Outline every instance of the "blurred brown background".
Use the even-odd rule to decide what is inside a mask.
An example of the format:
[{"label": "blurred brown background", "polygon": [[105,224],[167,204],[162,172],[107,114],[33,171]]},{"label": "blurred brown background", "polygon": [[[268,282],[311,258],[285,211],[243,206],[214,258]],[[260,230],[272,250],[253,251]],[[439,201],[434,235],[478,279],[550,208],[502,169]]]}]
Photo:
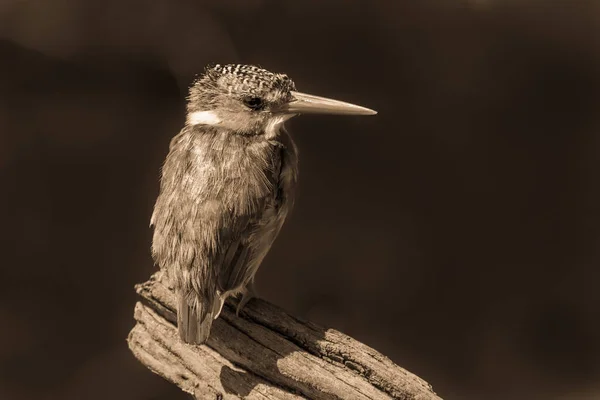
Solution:
[{"label": "blurred brown background", "polygon": [[210,62],[254,63],[291,76],[300,90],[357,103],[380,111],[377,117],[300,117],[289,124],[301,151],[301,185],[296,209],[257,276],[262,296],[298,315],[338,329],[372,346],[430,382],[444,399],[493,400],[548,399],[600,399],[599,241],[600,237],[600,57],[600,4],[589,1],[408,0],[404,1],[158,0],[49,1],[3,0],[0,4],[0,255],[0,399],[134,400],[187,399],[185,395],[138,364],[126,347],[125,338],[133,324],[134,286],[155,271],[149,253],[151,234],[148,224],[158,187],[159,169],[171,138],[183,126],[186,85]]}]

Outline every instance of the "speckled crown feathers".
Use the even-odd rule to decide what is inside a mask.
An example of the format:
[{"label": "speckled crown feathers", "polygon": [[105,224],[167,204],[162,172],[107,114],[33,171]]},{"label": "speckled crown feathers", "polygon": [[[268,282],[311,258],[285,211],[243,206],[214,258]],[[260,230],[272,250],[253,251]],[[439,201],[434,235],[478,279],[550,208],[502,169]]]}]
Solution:
[{"label": "speckled crown feathers", "polygon": [[190,89],[190,94],[189,98],[190,102],[201,100],[205,102],[210,102],[211,98],[216,94],[228,93],[230,95],[239,97],[248,96],[266,96],[271,93],[288,93],[295,90],[295,83],[285,74],[274,73],[254,65],[232,64],[222,65],[217,63],[216,65],[207,67],[203,75],[196,79]]}]

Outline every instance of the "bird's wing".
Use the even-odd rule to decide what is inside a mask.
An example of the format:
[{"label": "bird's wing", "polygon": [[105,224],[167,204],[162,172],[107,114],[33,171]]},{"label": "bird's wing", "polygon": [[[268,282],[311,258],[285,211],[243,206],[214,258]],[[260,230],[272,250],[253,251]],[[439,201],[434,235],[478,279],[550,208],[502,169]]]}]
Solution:
[{"label": "bird's wing", "polygon": [[[233,229],[228,229],[220,235],[230,238],[217,266],[219,291],[225,291],[243,288],[254,275],[257,269],[279,233],[287,214],[293,203],[293,193],[297,175],[297,151],[293,142],[286,132],[281,139],[284,139],[283,145],[279,150],[279,157],[275,157],[276,163],[273,167],[272,175],[268,176],[273,189],[270,195],[261,200],[259,212],[235,220]],[[231,236],[235,232],[242,234]]]},{"label": "bird's wing", "polygon": [[271,246],[281,227],[282,221],[278,212],[280,204],[278,193],[280,192],[279,183],[280,165],[270,178],[273,190],[269,195],[259,199],[255,212],[237,216],[231,219],[229,223],[220,229],[220,241],[223,246],[219,255],[215,258],[213,267],[218,279],[218,288],[221,293],[242,289],[253,275]]},{"label": "bird's wing", "polygon": [[[269,201],[268,196],[256,200],[252,208],[242,212],[219,207],[214,218],[195,220],[198,227],[206,226],[203,234],[193,229],[182,230],[184,236],[179,237],[178,246],[173,248],[178,267],[174,269],[174,275],[179,287],[178,323],[180,338],[189,343],[203,343],[208,337],[213,319],[218,318],[227,295],[242,289],[247,282],[256,253],[252,245],[255,229],[259,222]],[[204,210],[208,210],[212,207],[208,205]],[[213,224],[210,228],[205,225]],[[195,236],[195,240],[188,240]]]},{"label": "bird's wing", "polygon": [[253,257],[250,240],[250,235],[257,223],[259,216],[244,216],[244,218],[237,218],[234,223],[235,227],[226,227],[221,230],[221,237],[225,245],[218,257],[215,261],[213,267],[218,278],[218,288],[221,293],[237,289],[244,285],[250,260]]}]

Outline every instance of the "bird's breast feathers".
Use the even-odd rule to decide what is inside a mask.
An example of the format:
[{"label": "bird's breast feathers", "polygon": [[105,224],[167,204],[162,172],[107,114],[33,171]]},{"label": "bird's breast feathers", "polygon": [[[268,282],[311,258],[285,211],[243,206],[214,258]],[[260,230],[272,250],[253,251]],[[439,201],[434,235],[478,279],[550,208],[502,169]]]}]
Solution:
[{"label": "bird's breast feathers", "polygon": [[[172,140],[169,154],[162,169],[161,191],[155,207],[151,223],[156,226],[159,217],[186,221],[188,225],[191,220],[205,220],[221,214],[234,218],[238,215],[260,215],[268,205],[272,205],[282,193],[289,199],[296,180],[296,148],[285,131],[281,140],[273,139],[268,140],[265,136],[254,137],[232,134],[223,130],[205,128],[205,132],[198,132],[199,127],[188,127]],[[279,129],[278,125],[271,129]]]}]

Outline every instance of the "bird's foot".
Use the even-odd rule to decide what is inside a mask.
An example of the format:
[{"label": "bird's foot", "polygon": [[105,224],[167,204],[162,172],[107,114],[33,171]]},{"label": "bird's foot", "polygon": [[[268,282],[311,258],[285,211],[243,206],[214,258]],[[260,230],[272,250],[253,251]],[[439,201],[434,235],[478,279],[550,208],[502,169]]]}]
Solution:
[{"label": "bird's foot", "polygon": [[254,286],[254,282],[252,281],[251,281],[242,292],[242,297],[237,306],[236,311],[236,317],[237,315],[239,318],[239,313],[241,309],[243,309],[246,304],[253,298],[258,297]]}]

